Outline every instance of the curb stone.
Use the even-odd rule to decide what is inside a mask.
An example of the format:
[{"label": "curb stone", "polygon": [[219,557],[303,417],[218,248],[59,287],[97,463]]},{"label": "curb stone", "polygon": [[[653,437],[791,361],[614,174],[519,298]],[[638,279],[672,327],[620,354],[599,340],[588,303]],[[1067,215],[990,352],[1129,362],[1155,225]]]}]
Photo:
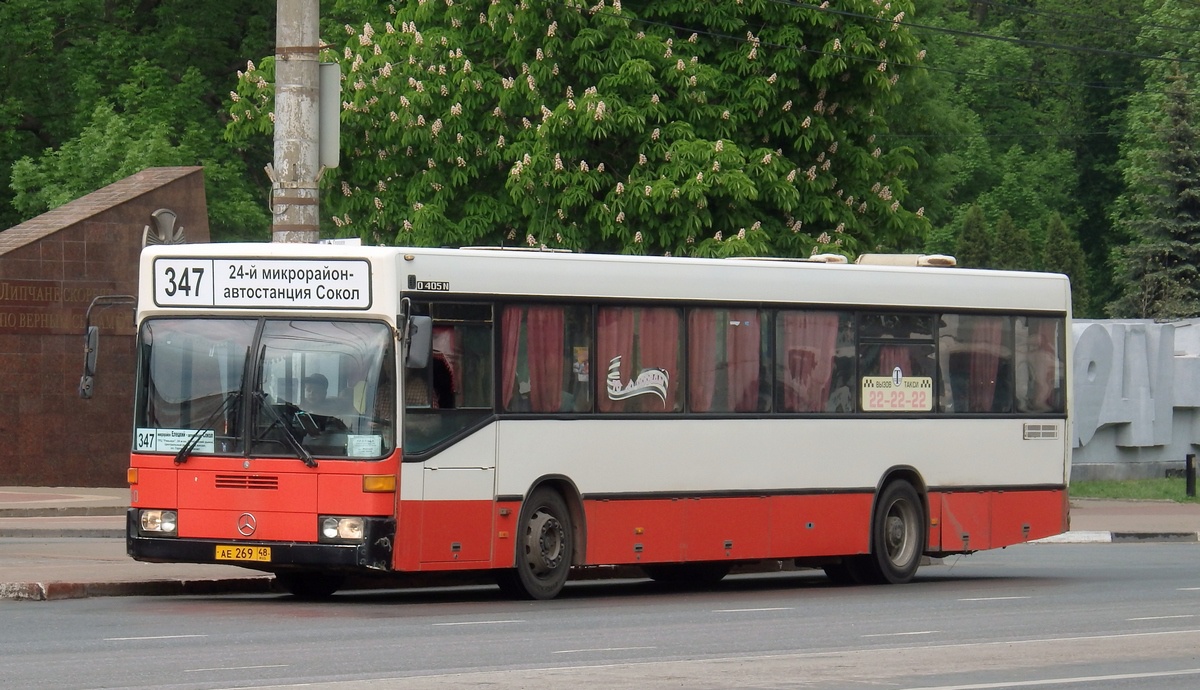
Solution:
[{"label": "curb stone", "polygon": [[94,582],[90,583],[48,582],[0,583],[0,599],[35,601],[46,601],[97,597],[130,596],[221,595],[227,594],[268,593],[276,592],[273,575],[243,578],[206,580],[155,580],[140,582]]},{"label": "curb stone", "polygon": [[1099,531],[1070,531],[1062,534],[1031,541],[1030,544],[1078,544],[1101,543],[1145,543],[1158,542],[1195,543],[1200,542],[1200,533],[1194,532],[1121,532]]}]

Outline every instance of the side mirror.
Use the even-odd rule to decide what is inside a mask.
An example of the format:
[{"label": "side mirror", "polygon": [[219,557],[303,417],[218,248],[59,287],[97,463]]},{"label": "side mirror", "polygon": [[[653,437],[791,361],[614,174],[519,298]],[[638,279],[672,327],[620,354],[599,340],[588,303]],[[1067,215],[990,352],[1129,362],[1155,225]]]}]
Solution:
[{"label": "side mirror", "polygon": [[432,346],[432,318],[428,316],[409,316],[407,326],[407,344],[405,363],[406,368],[415,369],[424,369],[428,364],[431,356]]},{"label": "side mirror", "polygon": [[79,385],[79,394],[81,398],[88,399],[92,397],[94,386],[94,376],[96,368],[99,336],[99,326],[87,326],[85,336],[85,363],[84,372]]}]

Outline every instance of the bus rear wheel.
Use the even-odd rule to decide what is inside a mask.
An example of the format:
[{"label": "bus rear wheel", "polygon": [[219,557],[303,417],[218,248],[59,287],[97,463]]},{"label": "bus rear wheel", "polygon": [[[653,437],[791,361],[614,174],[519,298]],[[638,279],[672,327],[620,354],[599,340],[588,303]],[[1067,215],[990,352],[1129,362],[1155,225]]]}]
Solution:
[{"label": "bus rear wheel", "polygon": [[872,524],[872,552],[856,562],[858,574],[867,582],[883,584],[903,584],[912,580],[920,564],[925,548],[928,527],[926,523],[923,505],[917,492],[908,481],[898,480],[888,484],[878,498],[874,512]]},{"label": "bus rear wheel", "polygon": [[574,553],[574,536],[569,509],[559,493],[546,487],[534,491],[523,505],[518,523],[515,568],[497,573],[498,584],[505,593],[516,597],[543,600],[553,598],[559,594],[567,581]]}]

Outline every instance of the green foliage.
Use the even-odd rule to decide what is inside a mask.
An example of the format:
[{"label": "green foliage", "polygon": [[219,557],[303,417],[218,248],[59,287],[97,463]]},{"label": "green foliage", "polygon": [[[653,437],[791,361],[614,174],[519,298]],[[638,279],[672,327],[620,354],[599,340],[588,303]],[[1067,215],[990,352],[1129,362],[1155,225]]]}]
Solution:
[{"label": "green foliage", "polygon": [[1134,240],[1119,250],[1115,258],[1123,289],[1121,297],[1110,305],[1112,315],[1162,319],[1200,317],[1200,138],[1195,124],[1200,118],[1200,111],[1183,75],[1177,73],[1168,89],[1162,120],[1153,128],[1160,146],[1146,151],[1147,167],[1131,166],[1127,171],[1130,178],[1129,207],[1121,222]]},{"label": "green foliage", "polygon": [[[1119,297],[1111,313],[1146,314],[1151,303],[1173,303],[1167,313],[1186,313],[1190,278],[1155,270],[1164,256],[1182,255],[1183,248],[1160,243],[1179,219],[1163,200],[1163,118],[1174,73],[1198,84],[1200,8],[1192,1],[1045,0],[1035,5],[936,0],[883,4],[854,0],[833,7],[757,0],[715,3],[701,0],[465,0],[384,4],[369,0],[329,0],[322,4],[324,58],[343,64],[343,168],[324,174],[322,231],[379,243],[544,245],[605,251],[713,256],[916,250],[958,254],[962,265],[995,266],[987,240],[963,243],[970,208],[979,206],[979,224],[1009,214],[1048,268],[1071,274],[1077,314],[1095,314]],[[6,0],[0,11],[0,229],[148,165],[203,164],[215,239],[267,236],[265,163],[271,160],[273,65],[274,1],[229,0],[116,3],[99,0]],[[1082,247],[1088,267],[1079,271],[1071,237]]]},{"label": "green foliage", "polygon": [[1069,493],[1072,498],[1088,498],[1118,500],[1168,500],[1184,503],[1194,503],[1200,501],[1200,498],[1193,497],[1189,498],[1186,494],[1186,481],[1182,478],[1164,478],[1157,479],[1080,481],[1071,483]]},{"label": "green foliage", "polygon": [[978,268],[986,268],[992,266],[994,254],[994,236],[984,217],[982,209],[977,206],[971,206],[964,216],[955,254],[959,266]]},{"label": "green foliage", "polygon": [[[426,245],[513,244],[613,252],[713,256],[768,254],[802,256],[829,249],[846,253],[905,248],[922,242],[928,222],[903,204],[914,161],[911,149],[882,143],[905,67],[918,61],[916,41],[898,21],[913,10],[907,1],[884,8],[866,0],[847,2],[835,13],[769,2],[711,3],[706,1],[565,3],[542,0],[466,0],[453,3],[411,3],[343,27],[337,57],[343,66],[342,168],[328,173],[324,209],[342,235],[358,236],[369,242]],[[267,62],[242,74],[229,128],[233,141],[249,141],[262,132],[272,94]],[[367,12],[367,2],[336,2],[335,12]]]},{"label": "green foliage", "polygon": [[[151,3],[114,3],[97,0],[10,0],[0,4],[0,31],[7,39],[0,47],[0,167],[0,230],[152,165],[204,165],[211,230],[217,240],[265,235],[269,219],[253,176],[247,172],[245,152],[222,144],[222,100],[232,84],[232,74],[246,50],[255,55],[269,48],[273,32],[273,2],[159,0]],[[249,151],[251,160],[262,150]]]},{"label": "green foliage", "polygon": [[1200,48],[1194,41],[1179,42],[1176,27],[1193,28],[1200,19],[1200,7],[1167,0],[1142,17],[1137,47],[1144,52],[1165,49],[1170,60],[1146,60],[1143,66],[1148,75],[1146,90],[1132,97],[1120,164],[1126,187],[1113,212],[1114,223],[1128,243],[1112,251],[1115,295],[1107,307],[1111,315],[1169,319],[1200,315],[1200,278],[1197,274],[1197,263],[1200,259],[1200,153],[1196,125],[1200,118],[1196,98],[1187,84],[1197,82],[1196,65],[1200,60]]},{"label": "green foliage", "polygon": [[1066,274],[1071,280],[1072,301],[1075,316],[1083,318],[1092,318],[1090,311],[1090,295],[1088,289],[1088,272],[1086,258],[1077,236],[1066,224],[1060,215],[1052,214],[1045,230],[1046,239],[1043,254],[1043,268],[1048,271]]},{"label": "green foliage", "polygon": [[1016,224],[1010,215],[1005,210],[1000,215],[994,227],[993,234],[994,243],[991,267],[1012,270],[1037,270],[1037,265],[1030,233],[1023,225]]},{"label": "green foliage", "polygon": [[[934,229],[927,247],[944,246],[971,205],[979,204],[992,221],[1007,211],[1017,226],[1030,230],[1033,247],[1040,247],[1050,214],[1059,213],[1070,226],[1085,228],[1094,268],[1102,265],[1113,231],[1106,215],[1121,183],[1113,168],[1126,86],[1136,89],[1137,61],[1086,50],[1131,49],[1134,33],[1128,29],[1140,8],[1113,0],[1048,0],[1034,5],[948,2],[924,8],[921,23],[955,32],[915,31],[928,49],[929,80],[943,85],[919,100],[907,100],[899,107],[912,115],[903,119],[917,135],[911,139],[922,167],[911,179],[909,198],[926,208]],[[1081,46],[1084,50],[1056,49],[1050,45]]]}]

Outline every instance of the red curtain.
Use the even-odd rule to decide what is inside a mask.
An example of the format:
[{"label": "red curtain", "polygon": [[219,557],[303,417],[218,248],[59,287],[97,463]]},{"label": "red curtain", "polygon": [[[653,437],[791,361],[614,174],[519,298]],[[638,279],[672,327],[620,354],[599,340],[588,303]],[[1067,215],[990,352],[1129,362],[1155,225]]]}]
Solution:
[{"label": "red curtain", "polygon": [[718,317],[721,312],[711,309],[693,309],[689,315],[689,354],[688,358],[689,374],[689,405],[693,412],[707,412],[712,411],[717,369],[716,354]]},{"label": "red curtain", "polygon": [[520,338],[520,329],[524,308],[513,306],[509,306],[504,309],[502,316],[502,383],[501,398],[505,409],[510,408],[513,402],[513,396],[516,389],[516,371],[518,362]]},{"label": "red curtain", "polygon": [[665,403],[656,396],[639,396],[643,401],[639,408],[648,411],[671,411],[677,408],[676,402],[679,398],[678,391],[681,383],[678,379],[678,356],[681,339],[680,328],[680,319],[678,310],[670,308],[651,308],[642,310],[640,326],[638,330],[639,365],[633,376],[642,370],[654,368],[666,370],[669,378],[669,384]]},{"label": "red curtain", "polygon": [[530,398],[532,410],[536,412],[557,412],[561,406],[564,380],[564,313],[562,307],[542,306],[530,306],[527,312],[527,339],[526,348],[531,385]]},{"label": "red curtain", "polygon": [[832,383],[833,365],[836,348],[838,317],[837,313],[821,312],[780,312],[779,325],[782,338],[782,352],[778,353],[784,363],[783,380],[783,412],[824,412]]},{"label": "red curtain", "polygon": [[968,407],[971,412],[985,412],[992,411],[1000,359],[1003,333],[1003,319],[999,317],[968,317],[971,324],[969,339],[969,353],[968,373],[969,377],[968,396]]},{"label": "red curtain", "polygon": [[726,325],[726,359],[728,363],[727,376],[729,409],[738,412],[749,412],[758,410],[761,342],[761,330],[757,311],[744,309],[729,311]]},{"label": "red curtain", "polygon": [[621,388],[632,377],[630,373],[635,368],[632,359],[634,332],[634,312],[632,308],[616,307],[600,308],[597,318],[597,368],[603,367],[603,371],[594,376],[598,409],[602,412],[618,412],[626,410],[625,401],[616,401],[609,398],[606,388],[608,383],[607,376],[612,371],[613,361],[616,357],[620,357]]},{"label": "red curtain", "polygon": [[879,364],[879,376],[891,376],[895,368],[899,367],[903,376],[908,377],[916,374],[913,368],[910,348],[902,345],[884,345],[880,347]]}]

